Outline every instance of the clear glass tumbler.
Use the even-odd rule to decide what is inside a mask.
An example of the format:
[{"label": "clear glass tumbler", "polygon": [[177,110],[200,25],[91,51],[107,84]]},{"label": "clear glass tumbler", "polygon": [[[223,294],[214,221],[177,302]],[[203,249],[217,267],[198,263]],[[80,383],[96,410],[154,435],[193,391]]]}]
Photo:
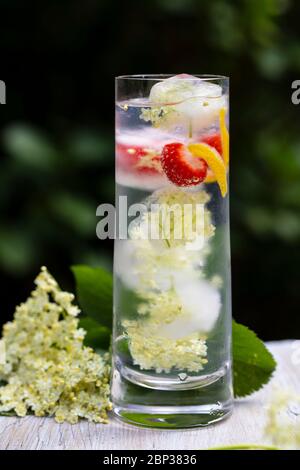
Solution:
[{"label": "clear glass tumbler", "polygon": [[229,79],[221,76],[179,74],[175,76],[153,75],[120,76],[116,80],[116,190],[117,228],[114,259],[114,320],[113,343],[112,398],[115,413],[126,422],[143,426],[166,428],[180,428],[202,426],[221,420],[232,411],[231,344],[231,294],[228,177],[229,157]]}]

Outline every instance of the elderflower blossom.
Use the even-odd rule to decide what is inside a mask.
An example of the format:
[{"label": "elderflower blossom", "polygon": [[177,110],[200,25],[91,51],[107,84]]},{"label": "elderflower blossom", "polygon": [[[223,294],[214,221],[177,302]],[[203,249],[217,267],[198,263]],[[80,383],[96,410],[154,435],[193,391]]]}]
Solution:
[{"label": "elderflower blossom", "polygon": [[293,450],[300,449],[300,395],[287,391],[276,391],[273,395],[272,399],[267,409],[267,419],[264,432],[267,438],[271,440],[272,444],[282,449],[289,449]]},{"label": "elderflower blossom", "polygon": [[[134,249],[133,258],[133,271],[145,288],[161,288],[163,284],[167,287],[172,283],[172,275],[176,272],[181,273],[190,278],[194,278],[199,275],[199,266],[203,265],[209,252],[208,240],[214,235],[215,228],[211,221],[211,214],[204,206],[209,200],[209,196],[205,191],[191,192],[180,191],[169,188],[157,191],[145,201],[149,211],[143,213],[131,226],[129,232],[131,245]],[[170,210],[170,223],[166,224],[164,217],[168,216],[168,210]],[[128,270],[124,268],[124,277],[126,278]],[[202,207],[204,211],[198,211],[197,206]],[[163,206],[166,211],[160,212]],[[195,249],[198,253],[195,258]],[[181,235],[178,239],[177,235]]]},{"label": "elderflower blossom", "polygon": [[154,247],[161,248],[171,248],[183,245],[186,249],[186,244],[202,239],[203,242],[213,236],[215,228],[211,223],[210,211],[204,210],[202,212],[202,207],[190,204],[185,207],[175,203],[174,206],[163,205],[159,203],[157,210],[144,213],[130,229],[130,238],[134,240],[143,240],[148,239]]},{"label": "elderflower blossom", "polygon": [[[218,289],[223,282],[217,275],[210,284],[198,282],[203,276],[201,269],[209,252],[208,240],[214,235],[215,229],[211,221],[211,213],[205,207],[210,198],[206,191],[183,191],[171,188],[156,191],[145,202],[148,209],[130,226],[129,233],[130,237],[131,271],[134,275],[136,294],[142,299],[137,308],[138,320],[127,320],[123,322],[132,359],[142,369],[154,369],[157,373],[168,372],[173,369],[195,372],[202,370],[207,361],[206,333],[213,327],[220,311],[220,305]],[[201,302],[210,304],[209,319],[206,311],[182,299],[186,292],[186,285],[200,293]],[[161,212],[162,207],[170,211],[171,217],[167,220]],[[127,270],[124,265],[121,269],[121,275],[127,280]],[[178,229],[181,229],[181,237],[177,237]],[[197,212],[199,206],[203,210]],[[198,243],[201,238],[203,243]]]},{"label": "elderflower blossom", "polygon": [[207,346],[206,348],[205,337],[197,332],[187,335],[182,338],[171,338],[163,334],[163,329],[169,325],[177,318],[183,314],[182,310],[182,306],[175,292],[171,290],[159,293],[149,292],[144,294],[144,298],[145,302],[140,304],[138,308],[138,313],[142,319],[135,321],[124,321],[123,325],[126,329],[129,341],[129,348],[135,364],[139,365],[141,369],[155,369],[157,373],[163,372],[169,372],[172,368],[180,370],[185,369],[191,372],[196,372],[203,369],[203,365],[206,364]]},{"label": "elderflower blossom", "polygon": [[197,372],[203,368],[203,364],[206,364],[207,347],[205,341],[198,333],[194,333],[184,338],[173,340],[160,335],[160,326],[152,323],[151,321],[142,322],[134,321],[128,321],[123,324],[126,327],[129,338],[129,348],[135,364],[138,364],[141,369],[155,369],[156,373],[164,372],[168,372],[173,368],[179,370],[186,370],[190,372]]},{"label": "elderflower blossom", "polygon": [[37,416],[53,415],[58,422],[67,421],[75,424],[80,417],[96,422],[107,422],[107,411],[111,409],[109,398],[109,377],[110,369],[107,355],[101,357],[91,349],[83,345],[85,331],[78,327],[79,320],[75,317],[80,313],[78,307],[73,304],[74,296],[66,292],[62,292],[55,280],[44,266],[35,282],[36,288],[26,302],[17,307],[13,321],[4,325],[0,349],[0,379],[7,383],[0,388],[0,412],[15,411],[18,416],[24,416],[31,411]]},{"label": "elderflower blossom", "polygon": [[[205,243],[215,234],[215,228],[211,221],[211,214],[209,210],[205,209],[205,205],[210,201],[210,195],[205,191],[184,191],[172,188],[166,188],[157,191],[147,199],[147,204],[150,210],[148,223],[161,224],[159,234],[163,236],[165,232],[168,239],[169,247],[181,246],[187,249],[187,244],[196,240],[201,237]],[[170,210],[170,226],[166,228],[165,218],[169,215]],[[158,210],[151,210],[154,204],[158,204]],[[180,239],[177,239],[176,235],[182,235]]]},{"label": "elderflower blossom", "polygon": [[210,195],[204,190],[200,191],[198,190],[196,191],[192,189],[189,191],[185,190],[181,190],[180,188],[167,187],[157,191],[152,195],[148,199],[149,204],[157,201],[161,204],[166,204],[170,206],[177,204],[183,205],[186,204],[207,204],[210,200]]},{"label": "elderflower blossom", "polygon": [[199,263],[201,259],[195,261],[195,256],[193,251],[187,251],[181,247],[171,248],[167,250],[157,251],[148,240],[144,241],[138,241],[135,246],[135,252],[133,270],[139,281],[140,289],[146,291],[149,289],[169,289],[173,286],[174,278],[185,276],[186,278],[193,279],[200,275],[195,268]]},{"label": "elderflower blossom", "polygon": [[146,122],[151,122],[152,126],[156,128],[160,127],[162,128],[166,127],[167,128],[170,124],[174,122],[174,118],[179,114],[170,106],[159,106],[161,107],[141,108],[140,119]]}]

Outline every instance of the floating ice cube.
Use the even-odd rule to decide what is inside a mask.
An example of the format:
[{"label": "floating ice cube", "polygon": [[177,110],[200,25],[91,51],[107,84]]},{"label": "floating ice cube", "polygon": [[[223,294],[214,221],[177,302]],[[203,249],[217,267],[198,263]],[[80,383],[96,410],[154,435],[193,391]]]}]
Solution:
[{"label": "floating ice cube", "polygon": [[176,104],[187,99],[196,97],[203,98],[218,98],[222,96],[222,90],[221,86],[212,83],[205,79],[203,79],[186,74],[180,74],[156,83],[152,88],[150,92],[150,102],[157,104]]},{"label": "floating ice cube", "polygon": [[115,245],[114,263],[114,267],[115,273],[119,276],[126,287],[133,290],[139,288],[140,284],[140,280],[138,275],[135,269],[135,259],[136,245],[135,241],[129,240],[119,240]]},{"label": "floating ice cube", "polygon": [[117,183],[123,186],[149,191],[153,191],[161,188],[167,185],[170,185],[170,183],[165,176],[160,174],[156,175],[147,175],[133,174],[128,171],[125,171],[117,167],[116,174],[116,179]]},{"label": "floating ice cube", "polygon": [[[159,268],[155,274],[154,279],[158,289],[162,291],[166,291],[173,288],[174,283],[183,282],[191,282],[195,281],[198,277],[199,273],[194,267],[192,263],[192,259],[191,258],[189,265],[181,267],[182,268],[177,267],[169,268]],[[172,250],[175,252],[180,250],[176,250]]]},{"label": "floating ice cube", "polygon": [[179,339],[196,332],[205,334],[212,330],[218,318],[221,306],[220,292],[206,280],[193,280],[189,282],[175,282],[175,290],[181,301],[183,309],[183,313],[172,322],[162,327],[161,332],[167,337],[173,339]]},{"label": "floating ice cube", "polygon": [[[140,130],[123,130],[117,133],[116,138],[117,143],[130,146],[139,146],[145,148],[155,149],[156,150],[161,151],[165,144],[173,142],[179,137],[171,133],[167,133],[159,129],[151,127],[145,127]],[[180,141],[185,142],[182,138]]]},{"label": "floating ice cube", "polygon": [[158,106],[162,106],[166,112],[166,118],[163,124],[169,124],[169,127],[186,125],[191,126],[195,130],[210,126],[218,119],[219,112],[221,108],[227,108],[227,99],[225,94],[223,94],[221,86],[211,82],[207,79],[203,79],[185,74],[180,74],[157,83],[151,88],[149,99],[153,107]]}]

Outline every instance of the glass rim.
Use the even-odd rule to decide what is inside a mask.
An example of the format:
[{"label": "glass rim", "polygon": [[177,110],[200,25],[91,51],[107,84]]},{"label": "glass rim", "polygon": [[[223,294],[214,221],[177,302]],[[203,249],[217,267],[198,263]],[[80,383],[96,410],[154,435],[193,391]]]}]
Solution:
[{"label": "glass rim", "polygon": [[[116,81],[121,80],[126,80],[155,81],[162,81],[172,77],[176,76],[176,74],[131,74],[127,75],[123,75],[117,76],[115,78]],[[189,78],[185,78],[185,80],[193,80],[194,77],[204,80],[210,81],[217,80],[229,80],[230,78],[229,76],[212,74],[188,74],[192,76]]]}]

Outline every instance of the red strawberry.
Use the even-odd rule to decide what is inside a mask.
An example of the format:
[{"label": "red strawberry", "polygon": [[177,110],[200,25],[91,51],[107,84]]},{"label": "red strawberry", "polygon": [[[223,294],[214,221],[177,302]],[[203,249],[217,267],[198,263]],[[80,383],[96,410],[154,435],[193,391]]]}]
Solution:
[{"label": "red strawberry", "polygon": [[196,158],[190,153],[182,143],[175,142],[165,145],[162,152],[161,165],[166,175],[170,181],[178,186],[190,186],[197,185],[205,179],[207,172],[207,164],[202,159]]},{"label": "red strawberry", "polygon": [[201,140],[201,142],[203,142],[209,145],[217,150],[220,155],[222,155],[222,145],[221,138],[220,134],[216,133],[214,134],[208,135],[203,137]]},{"label": "red strawberry", "polygon": [[161,170],[160,163],[160,158],[159,153],[151,149],[133,145],[127,145],[118,143],[116,147],[117,163],[123,170],[146,173],[151,174],[155,173],[155,174]]}]

